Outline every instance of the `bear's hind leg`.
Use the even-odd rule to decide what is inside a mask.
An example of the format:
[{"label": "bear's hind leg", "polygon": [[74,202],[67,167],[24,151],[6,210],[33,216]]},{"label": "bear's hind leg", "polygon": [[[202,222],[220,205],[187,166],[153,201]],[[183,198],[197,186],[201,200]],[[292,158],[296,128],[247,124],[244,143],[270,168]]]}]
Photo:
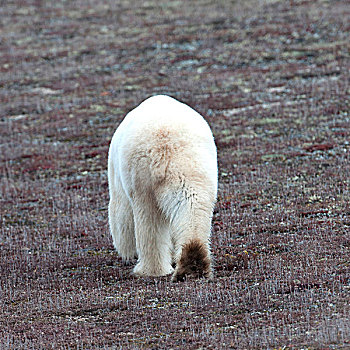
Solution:
[{"label": "bear's hind leg", "polygon": [[137,257],[134,229],[134,222],[132,209],[129,200],[126,195],[119,180],[116,180],[116,188],[111,188],[110,194],[109,211],[109,223],[114,245],[116,249],[124,261],[126,262]]},{"label": "bear's hind leg", "polygon": [[176,186],[164,188],[159,198],[159,205],[162,209],[162,211],[171,223],[173,246],[173,261],[176,265],[172,280],[175,281],[183,281],[187,276],[213,278],[212,263],[211,259],[210,246],[211,222],[214,204],[215,194],[210,187],[206,187],[205,183],[199,187],[198,182],[185,180],[181,184],[176,190]]},{"label": "bear's hind leg", "polygon": [[134,269],[134,274],[141,276],[164,276],[173,273],[172,260],[172,244],[169,229],[169,225],[155,208],[149,205],[145,206],[143,202],[143,205],[136,206],[137,210],[134,206],[135,235],[136,237],[136,247],[138,255],[138,262]]}]

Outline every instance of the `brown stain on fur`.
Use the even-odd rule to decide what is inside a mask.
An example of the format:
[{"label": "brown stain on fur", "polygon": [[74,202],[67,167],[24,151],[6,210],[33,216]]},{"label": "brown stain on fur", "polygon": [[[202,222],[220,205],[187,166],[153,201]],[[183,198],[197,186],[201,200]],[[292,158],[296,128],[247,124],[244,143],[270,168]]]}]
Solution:
[{"label": "brown stain on fur", "polygon": [[199,239],[194,239],[184,246],[182,252],[180,260],[172,278],[172,281],[176,282],[179,281],[184,281],[187,276],[192,276],[197,278],[204,277],[211,279],[212,277],[211,261],[209,253],[207,248]]},{"label": "brown stain on fur", "polygon": [[168,168],[173,162],[179,152],[185,148],[186,143],[181,139],[181,135],[176,131],[166,126],[161,126],[156,129],[153,133],[153,141],[152,147],[149,151],[149,156],[151,160],[151,165],[153,174],[158,182],[163,181],[168,173]]}]

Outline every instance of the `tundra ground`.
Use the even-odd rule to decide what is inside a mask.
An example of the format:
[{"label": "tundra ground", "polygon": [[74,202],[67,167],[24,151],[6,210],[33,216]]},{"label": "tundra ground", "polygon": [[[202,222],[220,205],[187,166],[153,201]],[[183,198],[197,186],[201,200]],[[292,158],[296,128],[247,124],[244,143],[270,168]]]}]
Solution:
[{"label": "tundra ground", "polygon": [[[87,0],[67,1],[13,0],[2,3],[0,10],[0,178],[0,349],[176,349],[221,348],[244,349],[280,348],[287,349],[344,349],[350,347],[350,114],[350,56],[349,52],[350,12],[348,1],[255,0],[241,1],[137,1]],[[107,224],[108,188],[107,183],[107,151],[112,134],[126,113],[148,96],[159,93],[168,94],[190,105],[204,115],[214,132],[219,154],[219,197],[213,221],[212,249],[215,261],[215,281],[190,280],[173,284],[169,278],[135,278],[130,275],[132,266],[124,266],[113,247]]]}]

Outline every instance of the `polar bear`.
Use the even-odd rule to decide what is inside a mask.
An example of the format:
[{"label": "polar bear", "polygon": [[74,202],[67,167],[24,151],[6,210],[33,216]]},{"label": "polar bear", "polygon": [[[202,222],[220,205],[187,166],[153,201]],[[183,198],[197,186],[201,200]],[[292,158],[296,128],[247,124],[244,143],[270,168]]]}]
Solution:
[{"label": "polar bear", "polygon": [[172,281],[184,280],[187,275],[209,278],[213,277],[210,249],[211,222],[217,195],[217,154],[213,136],[207,123],[200,114],[185,104],[165,95],[158,95],[149,98],[127,114],[117,129],[110,144],[108,160],[108,176],[110,200],[109,207],[109,224],[114,246],[125,262],[137,257],[138,261],[133,271],[137,276],[163,276],[173,273]]}]

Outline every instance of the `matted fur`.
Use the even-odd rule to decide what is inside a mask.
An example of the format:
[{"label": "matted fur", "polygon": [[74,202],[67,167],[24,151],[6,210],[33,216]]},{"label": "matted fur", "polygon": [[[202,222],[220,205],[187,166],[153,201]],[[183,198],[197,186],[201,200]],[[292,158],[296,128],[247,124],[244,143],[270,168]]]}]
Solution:
[{"label": "matted fur", "polygon": [[[115,132],[109,149],[108,174],[110,198],[109,209],[109,222],[114,246],[125,261],[138,257],[138,262],[134,269],[135,275],[154,276],[163,276],[174,272],[173,280],[182,280],[187,273],[212,278],[209,243],[211,228],[211,221],[217,193],[217,160],[215,143],[210,128],[204,119],[190,107],[170,97],[161,95],[149,98],[128,114]],[[175,271],[172,266],[175,262]]]},{"label": "matted fur", "polygon": [[194,239],[187,244],[183,247],[181,257],[177,264],[176,271],[172,278],[173,281],[183,281],[186,276],[201,277],[205,277],[212,280],[213,275],[211,265],[211,259],[209,254],[208,256],[208,249],[199,239]]}]

